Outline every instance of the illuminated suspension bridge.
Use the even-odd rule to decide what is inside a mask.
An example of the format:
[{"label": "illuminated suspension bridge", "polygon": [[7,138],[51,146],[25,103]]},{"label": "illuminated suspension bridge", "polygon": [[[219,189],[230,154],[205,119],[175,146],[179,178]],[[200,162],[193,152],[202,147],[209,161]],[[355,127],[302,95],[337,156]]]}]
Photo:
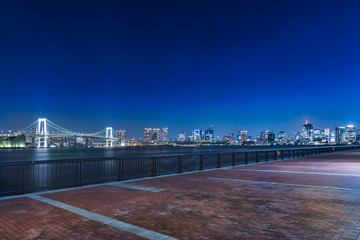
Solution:
[{"label": "illuminated suspension bridge", "polygon": [[113,147],[115,141],[120,140],[114,136],[116,135],[112,127],[107,127],[100,131],[93,133],[81,133],[69,130],[62,127],[45,118],[40,118],[34,122],[20,132],[27,137],[31,137],[36,139],[37,144],[38,148],[44,148],[48,147],[48,138],[59,137],[77,137],[97,139],[102,139],[106,140],[106,147]]}]

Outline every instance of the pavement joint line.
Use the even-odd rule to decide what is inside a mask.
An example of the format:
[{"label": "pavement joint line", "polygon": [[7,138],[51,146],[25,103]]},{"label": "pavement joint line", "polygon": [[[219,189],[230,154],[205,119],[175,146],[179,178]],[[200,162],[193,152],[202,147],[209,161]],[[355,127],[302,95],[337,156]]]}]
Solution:
[{"label": "pavement joint line", "polygon": [[69,205],[61,202],[43,197],[36,194],[29,194],[28,197],[48,204],[74,213],[79,215],[93,220],[113,227],[139,236],[147,239],[156,240],[174,240],[177,238],[173,238],[166,235],[149,230],[127,223],[113,219],[109,217],[105,216],[89,211]]},{"label": "pavement joint line", "polygon": [[115,186],[125,188],[140,190],[148,191],[153,192],[158,192],[167,191],[167,189],[158,188],[145,186],[138,185],[132,184],[128,184],[121,182],[115,182],[113,183],[108,183],[107,185]]},{"label": "pavement joint line", "polygon": [[317,188],[330,190],[335,191],[333,190],[347,191],[351,191],[360,192],[360,189],[347,188],[335,187],[324,186],[308,185],[299,184],[283,183],[277,182],[259,181],[249,180],[235,179],[223,178],[207,177],[207,179],[220,180],[226,181],[243,182],[247,183],[264,184],[280,185],[291,186],[302,187],[313,188]]},{"label": "pavement joint line", "polygon": [[339,162],[341,161],[337,162],[327,162],[319,161],[317,162],[299,162],[297,163],[306,164],[310,163],[315,164],[360,164],[360,160],[359,162]]},{"label": "pavement joint line", "polygon": [[[297,159],[306,158],[310,158],[314,156],[310,156],[308,157],[303,157],[286,159],[282,159],[272,160],[261,162],[255,163],[241,164],[233,166],[227,166],[225,167],[208,169],[191,171],[187,172],[175,173],[171,174],[167,174],[156,176],[146,177],[140,178],[120,181],[124,183],[128,182],[132,182],[144,180],[154,179],[158,178],[175,176],[189,174],[205,172],[210,171],[215,171],[220,169],[224,170],[236,167],[241,167],[255,165],[260,164],[273,163],[285,161],[289,161]],[[51,193],[61,192],[75,190],[94,187],[103,186],[109,185],[109,182],[104,183],[94,184],[84,186],[67,188],[51,190],[40,192],[35,192],[39,195]],[[35,194],[35,193],[28,193],[29,194],[14,195],[10,196],[0,197],[0,201],[3,200],[18,198],[25,197]],[[116,182],[110,182],[111,183],[118,183],[118,181],[114,181]],[[324,154],[320,156],[328,155],[330,154]]]},{"label": "pavement joint line", "polygon": [[314,172],[310,172],[292,171],[274,170],[264,170],[258,169],[260,170],[254,169],[230,169],[228,170],[243,171],[247,171],[262,172],[266,172],[283,173],[292,173],[307,174],[324,175],[344,176],[360,177],[360,174],[353,174],[335,173],[330,173]]}]

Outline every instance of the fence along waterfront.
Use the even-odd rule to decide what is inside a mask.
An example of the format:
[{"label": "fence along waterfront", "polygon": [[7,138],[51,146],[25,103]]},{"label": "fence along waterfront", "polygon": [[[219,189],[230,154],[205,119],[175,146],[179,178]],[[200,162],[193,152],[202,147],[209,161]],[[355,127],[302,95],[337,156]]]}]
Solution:
[{"label": "fence along waterfront", "polygon": [[253,150],[253,151],[206,153],[170,155],[163,155],[147,157],[127,158],[78,159],[76,160],[60,160],[25,162],[7,163],[0,164],[0,197],[64,188],[85,186],[86,185],[126,180],[170,174],[233,166],[253,163],[299,158],[357,149],[355,145],[348,145],[346,146],[337,146],[294,148],[276,150],[276,149]]}]

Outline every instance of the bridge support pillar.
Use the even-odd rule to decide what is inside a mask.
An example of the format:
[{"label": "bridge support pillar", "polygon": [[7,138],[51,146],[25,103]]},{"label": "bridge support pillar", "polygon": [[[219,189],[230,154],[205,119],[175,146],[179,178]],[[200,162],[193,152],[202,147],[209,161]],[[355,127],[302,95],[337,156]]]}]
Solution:
[{"label": "bridge support pillar", "polygon": [[113,129],[112,127],[107,127],[106,130],[106,147],[112,147],[114,146],[114,142]]},{"label": "bridge support pillar", "polygon": [[42,148],[40,147],[46,148],[48,147],[47,142],[48,137],[47,134],[47,119],[45,118],[39,118],[38,120],[38,124],[36,134],[38,136],[37,138],[38,148]]}]

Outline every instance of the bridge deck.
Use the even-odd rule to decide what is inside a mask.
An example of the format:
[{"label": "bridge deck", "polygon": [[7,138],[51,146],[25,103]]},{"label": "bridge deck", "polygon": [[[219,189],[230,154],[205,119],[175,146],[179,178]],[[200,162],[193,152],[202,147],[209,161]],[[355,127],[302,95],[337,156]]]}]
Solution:
[{"label": "bridge deck", "polygon": [[71,238],[112,239],[169,239],[173,238],[184,239],[359,239],[360,225],[360,150],[323,156],[243,166],[193,173],[133,181],[125,183],[113,183],[73,190],[63,190],[0,200],[0,239],[46,238],[65,239]]}]

